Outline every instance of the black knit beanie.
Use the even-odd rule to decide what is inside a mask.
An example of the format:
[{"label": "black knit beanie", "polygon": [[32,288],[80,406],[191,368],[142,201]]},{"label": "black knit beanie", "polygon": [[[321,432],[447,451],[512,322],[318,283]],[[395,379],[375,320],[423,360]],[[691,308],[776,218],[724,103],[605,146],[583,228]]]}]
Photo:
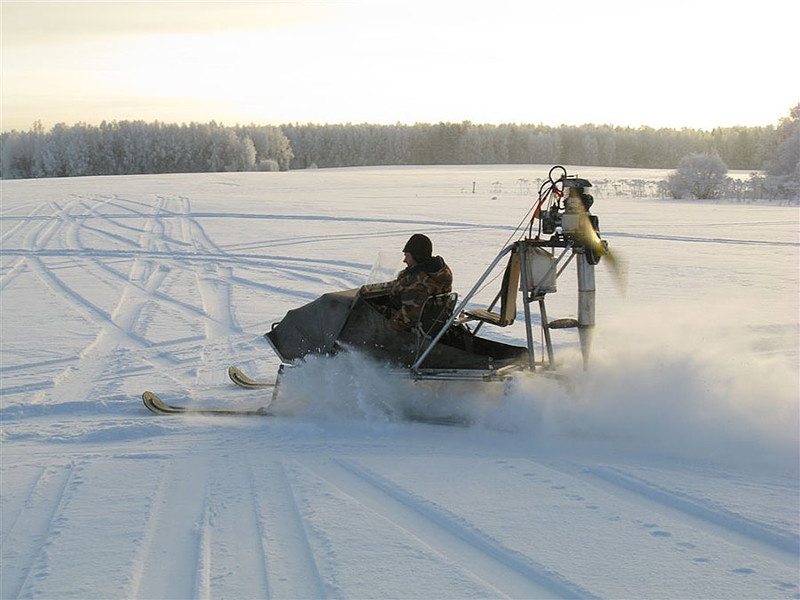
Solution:
[{"label": "black knit beanie", "polygon": [[416,262],[420,263],[431,258],[432,256],[432,242],[428,237],[422,234],[415,234],[411,236],[403,249],[403,252],[409,252],[413,257]]}]

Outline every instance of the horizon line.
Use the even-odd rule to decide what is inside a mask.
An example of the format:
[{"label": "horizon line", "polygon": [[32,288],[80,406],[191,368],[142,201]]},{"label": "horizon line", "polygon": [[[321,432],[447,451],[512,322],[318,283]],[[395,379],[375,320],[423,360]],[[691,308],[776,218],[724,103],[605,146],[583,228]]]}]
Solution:
[{"label": "horizon line", "polygon": [[505,126],[546,127],[557,129],[562,128],[576,128],[587,127],[640,130],[644,129],[663,130],[711,132],[722,129],[735,129],[740,128],[751,129],[775,127],[775,123],[758,125],[720,125],[709,128],[686,126],[658,126],[645,124],[635,125],[622,125],[611,123],[586,122],[579,124],[562,123],[555,125],[542,122],[509,121],[505,122],[474,122],[468,119],[459,121],[419,121],[412,123],[400,121],[393,123],[362,121],[329,121],[324,122],[306,121],[292,121],[279,123],[238,122],[229,126],[223,120],[211,119],[206,121],[194,120],[180,122],[157,119],[133,118],[101,119],[90,122],[81,120],[70,123],[59,121],[49,126],[44,125],[41,120],[35,119],[27,129],[9,128],[0,126],[0,135],[16,132],[26,133],[34,130],[37,124],[49,131],[60,125],[71,127],[83,125],[97,128],[103,124],[136,123],[176,125],[183,126],[194,124],[206,125],[215,124],[221,127],[274,127],[278,128],[296,126],[343,126],[404,127],[447,125],[465,125],[498,127]]}]

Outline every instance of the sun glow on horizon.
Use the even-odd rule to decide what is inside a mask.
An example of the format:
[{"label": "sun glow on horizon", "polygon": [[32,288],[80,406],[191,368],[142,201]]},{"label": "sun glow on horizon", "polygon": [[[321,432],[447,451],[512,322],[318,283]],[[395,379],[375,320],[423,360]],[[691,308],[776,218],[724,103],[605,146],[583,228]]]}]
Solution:
[{"label": "sun glow on horizon", "polygon": [[[728,28],[710,28],[700,14],[688,20],[674,2],[663,14],[653,15],[638,5],[619,0],[609,8],[573,0],[557,13],[533,3],[504,1],[488,6],[470,2],[390,2],[306,3],[3,3],[2,129],[28,129],[36,119],[45,124],[143,119],[173,122],[206,121],[275,124],[294,122],[343,123],[453,122],[494,123],[598,124],[709,129],[719,126],[776,124],[800,98],[798,83],[785,81],[767,91],[742,77],[743,72],[760,72],[766,81],[777,81],[792,53],[793,36],[776,34],[774,14],[769,16],[772,32],[769,60],[736,39],[741,28],[758,26],[733,15],[718,15]],[[703,39],[708,51],[699,51],[690,39]],[[724,29],[724,43],[708,36]],[[657,25],[664,37],[653,35]]]}]

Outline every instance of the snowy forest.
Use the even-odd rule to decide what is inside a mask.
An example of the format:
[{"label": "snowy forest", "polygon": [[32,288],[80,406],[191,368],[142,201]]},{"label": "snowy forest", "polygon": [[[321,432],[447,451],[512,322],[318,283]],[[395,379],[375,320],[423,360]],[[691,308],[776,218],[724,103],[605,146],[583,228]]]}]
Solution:
[{"label": "snowy forest", "polygon": [[104,122],[99,126],[80,124],[69,127],[60,123],[47,132],[38,121],[29,132],[5,132],[0,138],[0,173],[3,178],[26,178],[83,176],[269,170],[289,170],[292,154],[288,140],[277,126],[243,126],[228,127],[212,122],[208,124],[166,124],[158,122],[123,121],[119,122]]},{"label": "snowy forest", "polygon": [[683,156],[690,154],[718,154],[731,169],[761,169],[774,133],[774,127],[739,127],[712,130],[632,128],[605,125],[559,126],[506,124],[498,125],[465,123],[448,123],[384,126],[376,125],[285,125],[280,128],[290,141],[293,153],[292,168],[381,165],[478,164],[557,164],[654,168],[674,168]]},{"label": "snowy forest", "polygon": [[800,103],[777,126],[717,128],[713,130],[617,127],[609,125],[556,126],[516,124],[495,125],[464,123],[374,125],[370,124],[290,124],[278,126],[225,126],[216,122],[181,124],[149,123],[142,121],[103,122],[100,126],[58,124],[48,131],[38,122],[27,132],[13,131],[0,135],[0,176],[5,179],[74,176],[236,171],[270,171],[313,168],[388,165],[493,164],[556,164],[675,169],[685,157],[693,155],[717,155],[728,169],[762,171],[792,188],[800,179]]}]

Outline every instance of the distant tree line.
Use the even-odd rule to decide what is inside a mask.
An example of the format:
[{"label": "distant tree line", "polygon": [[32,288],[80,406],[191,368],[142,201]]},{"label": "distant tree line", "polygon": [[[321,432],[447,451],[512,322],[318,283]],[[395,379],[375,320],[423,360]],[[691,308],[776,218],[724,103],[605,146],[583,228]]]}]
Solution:
[{"label": "distant tree line", "polygon": [[452,123],[403,125],[348,124],[344,125],[295,124],[281,126],[283,133],[289,138],[294,156],[290,168],[385,165],[471,164],[555,164],[655,168],[675,168],[683,157],[689,154],[717,154],[733,169],[763,169],[774,132],[774,126],[718,128],[712,131],[617,127],[608,125],[558,126],[509,124],[501,125],[484,125],[464,122]]},{"label": "distant tree line", "polygon": [[246,126],[226,127],[215,123],[203,124],[194,123],[181,125],[138,121],[104,122],[98,126],[79,124],[70,127],[60,123],[47,132],[38,121],[28,132],[13,131],[0,135],[0,176],[8,178],[69,177],[74,176],[268,170],[285,170],[289,168],[292,155],[289,141],[279,128],[274,126]]},{"label": "distant tree line", "polygon": [[775,126],[718,128],[713,130],[633,128],[605,125],[557,126],[514,124],[494,125],[459,123],[375,125],[371,124],[289,124],[278,127],[257,125],[228,127],[215,123],[182,125],[137,121],[113,121],[96,126],[59,124],[46,132],[39,122],[26,132],[13,131],[0,135],[0,175],[4,178],[57,177],[63,176],[304,169],[309,168],[384,165],[492,164],[556,164],[675,169],[684,157],[691,155],[716,155],[731,169],[768,170],[774,167],[785,123]]}]

